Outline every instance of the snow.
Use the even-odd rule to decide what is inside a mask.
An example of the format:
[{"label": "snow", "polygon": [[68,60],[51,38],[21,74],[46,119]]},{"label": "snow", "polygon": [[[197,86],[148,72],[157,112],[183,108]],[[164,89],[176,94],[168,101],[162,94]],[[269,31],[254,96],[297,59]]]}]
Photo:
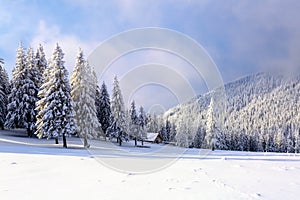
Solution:
[{"label": "snow", "polygon": [[[151,148],[142,148],[134,147],[134,142],[125,143],[121,148],[109,142],[101,141],[91,141],[92,148],[88,151],[82,147],[82,142],[77,138],[68,138],[68,149],[62,148],[62,144],[56,145],[53,140],[41,140],[22,137],[20,132],[0,131],[0,195],[1,199],[98,199],[238,199],[298,199],[300,192],[300,154],[250,152],[214,151],[199,149],[187,149],[159,144],[144,144]],[[147,173],[122,171],[123,166],[116,170],[106,166],[108,164],[129,161],[134,165],[145,162],[152,164],[152,162],[169,159],[170,163],[154,172]]]}]

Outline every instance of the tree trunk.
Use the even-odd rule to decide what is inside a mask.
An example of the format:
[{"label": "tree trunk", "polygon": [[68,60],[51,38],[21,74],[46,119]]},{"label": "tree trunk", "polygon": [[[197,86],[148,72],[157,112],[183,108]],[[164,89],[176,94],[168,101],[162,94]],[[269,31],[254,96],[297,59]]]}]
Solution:
[{"label": "tree trunk", "polygon": [[122,144],[122,139],[121,138],[117,138],[119,139],[119,146],[123,145]]},{"label": "tree trunk", "polygon": [[58,139],[59,138],[55,138],[55,144],[59,144]]},{"label": "tree trunk", "polygon": [[142,146],[144,145],[143,140],[142,138],[141,142]]},{"label": "tree trunk", "polygon": [[63,134],[63,147],[66,148],[67,148],[67,143],[65,134]]},{"label": "tree trunk", "polygon": [[27,128],[27,133],[28,137],[31,137],[31,132],[29,128]]},{"label": "tree trunk", "polygon": [[88,143],[87,137],[85,135],[84,140],[84,148],[89,148],[90,146]]},{"label": "tree trunk", "polygon": [[137,146],[137,138],[135,136],[135,146]]}]

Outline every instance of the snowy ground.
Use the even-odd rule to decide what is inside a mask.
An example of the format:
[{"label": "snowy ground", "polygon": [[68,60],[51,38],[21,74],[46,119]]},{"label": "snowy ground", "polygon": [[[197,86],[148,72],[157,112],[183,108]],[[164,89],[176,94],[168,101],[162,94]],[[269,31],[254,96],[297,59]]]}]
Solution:
[{"label": "snowy ground", "polygon": [[[300,155],[290,154],[260,153],[220,151],[211,152],[206,150],[186,149],[153,144],[145,144],[148,148],[141,148],[133,147],[132,143],[126,144],[121,148],[117,148],[109,142],[95,141],[90,151],[83,150],[80,139],[69,138],[69,149],[64,149],[59,145],[54,145],[52,140],[41,140],[22,137],[21,133],[12,134],[12,132],[0,132],[0,199],[9,199],[93,199],[220,199],[299,199],[300,193]],[[144,172],[155,171],[150,173]]]}]

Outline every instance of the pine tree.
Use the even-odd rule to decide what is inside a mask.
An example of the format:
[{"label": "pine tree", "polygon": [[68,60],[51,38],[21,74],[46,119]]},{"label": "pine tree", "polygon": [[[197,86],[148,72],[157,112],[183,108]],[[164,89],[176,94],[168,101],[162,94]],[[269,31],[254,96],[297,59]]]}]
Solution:
[{"label": "pine tree", "polygon": [[170,140],[168,141],[174,142],[175,140],[176,134],[177,134],[176,130],[176,126],[175,123],[172,123],[172,125],[170,131]]},{"label": "pine tree", "polygon": [[210,104],[208,108],[207,115],[207,122],[206,127],[207,125],[206,134],[207,132],[206,138],[207,142],[211,148],[213,150],[214,150],[217,142],[216,140],[217,140],[215,127],[214,110],[214,105],[213,98],[211,98]]},{"label": "pine tree", "polygon": [[139,111],[138,119],[138,123],[140,131],[139,139],[143,142],[144,138],[148,137],[147,136],[146,131],[147,121],[147,117],[143,107],[144,106],[140,106]]},{"label": "pine tree", "polygon": [[166,132],[164,140],[166,141],[170,141],[171,128],[171,124],[169,120],[167,119],[165,124],[167,124],[165,126]]},{"label": "pine tree", "polygon": [[[39,99],[36,104],[36,109],[37,113],[36,120],[36,130],[35,134],[39,137],[42,137],[43,133],[43,118],[45,111],[45,107],[47,102],[46,95],[51,85],[47,83],[51,81],[50,77],[50,73],[53,67],[52,63],[51,65],[51,59],[42,75],[42,81],[38,94],[38,99]],[[56,141],[58,141],[57,139]]]},{"label": "pine tree", "polygon": [[138,125],[138,117],[136,112],[135,101],[132,101],[130,109],[129,113],[130,111],[130,114],[131,124],[136,125]]},{"label": "pine tree", "polygon": [[40,44],[38,49],[37,50],[35,57],[35,61],[37,70],[37,74],[36,75],[38,82],[38,87],[42,87],[41,86],[43,82],[43,74],[45,71],[47,67],[47,61],[45,57],[45,52],[44,54],[43,46]]},{"label": "pine tree", "polygon": [[95,88],[97,84],[94,82],[97,81],[93,77],[92,71],[88,64],[84,59],[82,50],[80,48],[78,54],[74,71],[71,77],[71,81],[72,89],[71,93],[72,99],[74,103],[75,119],[77,129],[76,131],[78,136],[84,138],[84,147],[87,148],[91,145],[88,144],[88,138],[98,138],[98,131],[100,131],[100,124],[98,121],[96,110],[95,101],[95,92],[96,92]]},{"label": "pine tree", "polygon": [[12,88],[8,98],[7,114],[6,119],[5,126],[10,129],[13,128],[25,128],[24,124],[23,113],[22,114],[24,104],[22,103],[23,99],[23,95],[22,86],[23,88],[25,78],[23,73],[22,73],[26,67],[26,63],[27,61],[26,57],[22,43],[21,42],[17,50],[16,63],[12,73],[12,77],[11,86]]},{"label": "pine tree", "polygon": [[121,92],[119,85],[119,83],[117,78],[115,75],[114,79],[113,88],[113,92],[111,105],[111,109],[116,129],[114,133],[113,132],[113,137],[116,137],[119,143],[119,145],[121,145],[123,140],[128,140],[128,129],[126,120],[126,116],[123,98]]},{"label": "pine tree", "polygon": [[37,98],[38,91],[39,89],[38,85],[39,81],[39,77],[37,76],[38,72],[36,68],[33,52],[32,48],[29,47],[27,53],[27,61],[26,66],[23,71],[20,72],[24,75],[24,83],[21,88],[23,92],[22,105],[23,103],[22,112],[24,121],[24,125],[27,130],[28,134],[31,138],[33,134],[35,129],[36,116],[35,105],[38,99]]},{"label": "pine tree", "polygon": [[140,128],[138,122],[138,118],[136,110],[135,101],[132,101],[128,116],[129,120],[128,118],[129,123],[130,133],[130,135],[134,138],[135,142],[135,146],[137,146],[137,141],[140,137]]},{"label": "pine tree", "polygon": [[0,59],[0,126],[3,131],[4,128],[5,120],[7,113],[7,108],[8,100],[7,96],[8,96],[10,92],[10,88],[8,76],[7,72],[3,65],[4,65],[4,61],[1,57]]},{"label": "pine tree", "polygon": [[98,121],[100,122],[102,129],[106,136],[109,137],[109,131],[107,131],[108,129],[112,124],[112,116],[111,109],[110,98],[104,81],[101,86],[101,88],[99,92],[99,87],[97,87],[96,96],[96,105]]},{"label": "pine tree", "polygon": [[9,128],[27,128],[27,134],[31,137],[34,131],[35,127],[36,112],[34,110],[37,99],[38,86],[36,85],[37,79],[36,74],[35,61],[34,61],[32,48],[28,48],[27,59],[26,58],[22,44],[20,44],[17,53],[16,65],[13,71],[13,77],[12,84],[13,88],[9,96],[9,101],[7,118],[6,125]]},{"label": "pine tree", "polygon": [[147,123],[146,120],[147,120],[145,112],[143,106],[140,106],[139,111],[138,119],[138,123],[143,129],[145,128]]},{"label": "pine tree", "polygon": [[38,138],[44,137],[51,138],[51,137],[55,138],[57,144],[58,142],[58,137],[62,136],[63,140],[63,147],[67,147],[66,137],[74,133],[76,126],[75,128],[73,105],[70,92],[71,92],[71,89],[68,78],[68,72],[64,66],[63,58],[64,54],[58,44],[57,44],[55,49],[53,53],[52,59],[50,65],[48,81],[44,84],[46,89],[44,99],[45,104],[42,111],[43,115],[42,132],[38,132]]},{"label": "pine tree", "polygon": [[157,115],[154,113],[152,117],[149,113],[149,116],[147,118],[147,132],[157,133],[159,132],[158,121]]}]

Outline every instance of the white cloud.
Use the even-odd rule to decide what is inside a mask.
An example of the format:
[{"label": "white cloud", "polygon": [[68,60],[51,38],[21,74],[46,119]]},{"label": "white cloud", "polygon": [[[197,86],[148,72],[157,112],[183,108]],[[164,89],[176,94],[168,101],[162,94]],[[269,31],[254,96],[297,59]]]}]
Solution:
[{"label": "white cloud", "polygon": [[30,44],[35,48],[37,48],[39,44],[42,44],[44,48],[47,58],[50,58],[51,56],[56,43],[59,43],[62,49],[65,54],[64,58],[66,63],[65,64],[69,71],[71,72],[75,64],[75,61],[76,57],[79,47],[84,51],[86,58],[88,54],[88,53],[94,49],[95,45],[97,45],[97,42],[89,41],[84,41],[74,35],[68,35],[61,33],[60,28],[56,25],[49,25],[45,23],[42,19],[39,23],[38,29],[33,38]]},{"label": "white cloud", "polygon": [[286,68],[293,69],[299,66],[300,60],[299,53],[300,55],[300,46],[298,41],[299,41],[300,36],[299,15],[300,1],[294,1],[266,0],[264,1],[257,1],[257,3],[253,3],[252,1],[240,1],[231,8],[233,16],[237,19],[238,24],[240,28],[238,31],[231,32],[231,39],[233,43],[232,54],[238,56],[246,57],[256,63],[258,68],[262,70]]}]

